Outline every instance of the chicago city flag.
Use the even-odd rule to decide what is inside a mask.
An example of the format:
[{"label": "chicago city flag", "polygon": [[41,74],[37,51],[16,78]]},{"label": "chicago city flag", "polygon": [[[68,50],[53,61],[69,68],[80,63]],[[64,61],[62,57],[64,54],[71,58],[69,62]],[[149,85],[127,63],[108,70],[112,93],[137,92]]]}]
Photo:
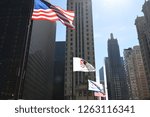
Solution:
[{"label": "chicago city flag", "polygon": [[44,0],[34,0],[34,8],[32,16],[33,21],[34,20],[48,20],[52,22],[54,22],[58,20],[62,22],[63,24],[72,29],[74,29],[73,21],[74,19],[74,12],[72,11],[64,10],[61,8],[57,6],[55,6],[51,4]]},{"label": "chicago city flag", "polygon": [[73,71],[77,71],[86,72],[94,72],[95,70],[95,68],[89,63],[83,59],[78,57],[73,57]]},{"label": "chicago city flag", "polygon": [[99,92],[104,93],[104,90],[103,85],[97,82],[90,80],[88,80],[88,90],[95,91]]}]

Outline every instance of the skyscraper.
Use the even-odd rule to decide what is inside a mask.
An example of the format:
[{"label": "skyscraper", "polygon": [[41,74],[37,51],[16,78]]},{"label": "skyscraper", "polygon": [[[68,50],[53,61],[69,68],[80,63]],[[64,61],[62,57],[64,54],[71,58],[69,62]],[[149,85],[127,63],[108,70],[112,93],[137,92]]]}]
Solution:
[{"label": "skyscraper", "polygon": [[55,45],[55,58],[54,65],[55,63],[54,68],[54,82],[53,80],[54,84],[53,82],[54,87],[53,94],[54,94],[53,97],[54,100],[63,100],[64,98],[64,82],[65,66],[65,52],[66,42],[64,41],[60,41],[62,42],[56,42]]},{"label": "skyscraper", "polygon": [[54,55],[55,41],[56,27],[56,23],[51,23],[48,21],[33,21],[32,29],[30,46],[29,50],[29,54],[28,59],[26,71],[24,82],[23,93],[23,99],[36,100],[41,100],[52,99],[53,91],[53,80],[54,74],[53,76],[54,64]]},{"label": "skyscraper", "polygon": [[141,53],[140,48],[139,46],[134,46],[132,50],[132,48],[126,49],[124,51],[125,65],[126,73],[128,81],[129,87],[130,87],[129,89],[130,95],[130,99],[145,99],[149,98],[149,93],[147,80],[146,78],[144,66]]},{"label": "skyscraper", "polygon": [[33,8],[33,0],[14,0],[16,1],[8,0],[3,0],[1,1],[0,2],[0,9],[1,13],[0,18],[0,99],[18,99],[20,96],[20,85],[24,77],[26,60],[27,60],[28,50],[30,38],[27,38],[31,35],[29,33],[31,17]]},{"label": "skyscraper", "polygon": [[107,82],[108,94],[108,98],[110,99],[117,100],[124,99],[128,99],[128,91],[125,72],[123,65],[123,61],[121,56],[120,58],[120,54],[119,47],[117,39],[114,39],[113,34],[109,35],[111,36],[109,40],[108,41],[108,57],[109,58],[105,59],[106,71]]},{"label": "skyscraper", "polygon": [[150,32],[149,34],[150,30],[150,13],[149,15],[150,9],[150,0],[147,1],[146,0],[143,6],[143,9],[142,10],[144,14],[145,15],[141,17],[137,17],[135,21],[136,29],[137,27],[138,38],[141,50],[143,60],[144,64],[144,66],[145,70],[148,83],[149,91],[150,93]]},{"label": "skyscraper", "polygon": [[127,83],[129,91],[129,99],[138,99],[138,94],[137,83],[136,78],[135,74],[136,76],[134,69],[134,61],[132,52],[132,48],[127,48],[129,49],[124,49],[124,53],[125,65],[125,70],[127,79]]},{"label": "skyscraper", "polygon": [[95,66],[94,46],[93,31],[92,9],[92,4],[91,0],[67,0],[67,6],[68,10],[72,10],[75,11],[75,19],[74,23],[75,27],[75,30],[67,29],[66,38],[66,56],[65,61],[66,59],[65,66],[65,87],[64,91],[65,99],[94,99],[92,92],[88,91],[87,90],[87,81],[88,79],[95,80],[95,73],[89,73],[73,72],[73,57],[79,57],[84,59],[94,66]]},{"label": "skyscraper", "polygon": [[104,86],[104,68],[102,66],[99,71],[99,72],[100,84],[101,82]]}]

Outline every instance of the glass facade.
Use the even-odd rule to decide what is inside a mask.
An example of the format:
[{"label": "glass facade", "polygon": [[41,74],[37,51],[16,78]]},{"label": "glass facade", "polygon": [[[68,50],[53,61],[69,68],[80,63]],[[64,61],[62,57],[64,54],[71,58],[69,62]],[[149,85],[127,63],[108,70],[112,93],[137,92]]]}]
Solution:
[{"label": "glass facade", "polygon": [[48,21],[33,21],[32,32],[31,36],[31,40],[30,44],[29,53],[26,71],[24,83],[23,92],[23,99],[34,100],[47,100],[52,99],[53,91],[53,81],[54,57],[55,40],[56,28],[56,24]]},{"label": "glass facade", "polygon": [[28,33],[29,31],[31,18],[33,6],[33,0],[15,0],[15,2],[11,0],[2,0],[4,1],[0,1],[0,9],[1,13],[0,18],[0,99],[18,99],[22,95],[20,91],[21,91],[21,85],[24,77],[25,67],[26,60],[28,51],[29,38],[28,38],[30,34]]}]

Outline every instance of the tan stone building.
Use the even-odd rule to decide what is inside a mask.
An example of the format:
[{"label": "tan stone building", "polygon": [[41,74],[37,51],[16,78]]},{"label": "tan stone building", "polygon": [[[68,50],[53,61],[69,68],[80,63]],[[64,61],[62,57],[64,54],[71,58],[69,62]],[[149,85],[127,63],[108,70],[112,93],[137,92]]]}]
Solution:
[{"label": "tan stone building", "polygon": [[148,82],[149,92],[150,94],[150,12],[149,14],[150,10],[150,0],[147,1],[146,0],[143,6],[142,10],[144,14],[145,15],[141,17],[137,17],[135,21],[136,29],[137,27],[138,38],[141,50],[143,60],[144,64],[145,71],[146,73],[146,77]]},{"label": "tan stone building", "polygon": [[94,45],[93,30],[92,10],[92,4],[91,0],[68,0],[67,3],[67,9],[75,11],[75,21],[74,19],[75,30],[67,29],[66,36],[66,45],[65,72],[65,76],[64,91],[65,99],[90,99],[94,99],[93,92],[87,90],[88,86],[87,81],[88,79],[95,80],[95,72],[83,73],[85,72],[73,72],[73,57],[79,57],[84,59],[94,66],[95,67]]},{"label": "tan stone building", "polygon": [[127,78],[128,83],[126,84],[128,84],[129,94],[129,99],[138,99],[138,92],[136,79],[136,75],[134,71],[134,61],[132,51],[133,51],[132,48],[127,48],[129,49],[125,49],[124,52],[124,58],[125,58],[124,62],[125,66],[125,70]]},{"label": "tan stone building", "polygon": [[128,80],[129,89],[130,99],[147,99],[149,96],[148,84],[145,72],[143,61],[141,53],[140,46],[134,46],[132,50],[132,48],[126,49],[124,50],[125,66],[127,76]]}]

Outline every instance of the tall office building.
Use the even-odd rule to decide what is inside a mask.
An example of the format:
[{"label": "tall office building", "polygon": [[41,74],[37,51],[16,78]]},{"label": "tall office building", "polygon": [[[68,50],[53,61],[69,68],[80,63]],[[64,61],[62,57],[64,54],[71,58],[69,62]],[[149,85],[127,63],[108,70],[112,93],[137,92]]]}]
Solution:
[{"label": "tall office building", "polygon": [[104,68],[102,66],[99,70],[99,74],[100,82],[101,83],[104,85]]},{"label": "tall office building", "polygon": [[[99,80],[100,84],[104,85],[103,86],[104,92],[107,96],[107,91],[106,93],[107,89],[106,91],[107,86],[106,81],[106,75],[105,71],[104,71],[106,67],[105,68],[105,64],[104,63],[103,68],[102,66],[99,70]],[[107,97],[101,97],[101,100],[107,99]]]},{"label": "tall office building", "polygon": [[54,94],[53,97],[54,100],[63,100],[64,98],[64,82],[65,66],[65,54],[66,42],[64,41],[60,41],[62,42],[56,42],[55,45],[55,58],[54,65],[55,63],[54,68],[54,82],[53,80],[54,84],[53,82],[54,87],[53,94]]},{"label": "tall office building", "polygon": [[23,99],[36,100],[43,100],[52,99],[53,91],[53,80],[54,74],[53,76],[54,64],[54,55],[55,41],[56,27],[56,23],[52,23],[48,21],[33,21],[32,27],[31,40],[30,44],[29,53],[28,59],[26,72],[24,81],[23,94]]},{"label": "tall office building", "polygon": [[145,70],[148,83],[149,91],[150,93],[150,32],[149,34],[150,30],[150,13],[149,15],[150,9],[150,0],[147,1],[146,0],[143,6],[143,9],[142,10],[144,14],[145,15],[141,17],[137,17],[135,21],[136,29],[137,27],[138,38],[141,50],[143,60],[144,64],[144,66]]},{"label": "tall office building", "polygon": [[111,34],[111,36],[109,40],[108,41],[108,58],[105,59],[106,70],[107,84],[108,93],[108,97],[111,101],[111,99],[115,100],[128,99],[128,91],[126,79],[125,70],[124,70],[122,57],[120,57],[120,54],[119,47],[117,39],[114,39],[113,34]]},{"label": "tall office building", "polygon": [[30,36],[29,31],[31,18],[33,7],[33,0],[14,0],[16,1],[10,0],[1,0],[0,3],[0,9],[1,13],[0,18],[0,99],[16,99],[20,98],[20,86],[21,82],[24,77],[26,60],[28,53],[28,49],[30,38],[27,38]]},{"label": "tall office building", "polygon": [[132,50],[132,48],[126,49],[124,51],[125,65],[126,73],[128,81],[128,82],[130,89],[130,99],[147,99],[149,96],[148,85],[146,77],[145,72],[144,66],[141,53],[140,48],[139,46],[134,46]]},{"label": "tall office building", "polygon": [[64,91],[65,99],[94,99],[92,92],[87,90],[87,83],[88,79],[95,80],[95,71],[94,73],[90,72],[90,73],[77,72],[73,72],[73,57],[80,57],[84,59],[94,66],[95,66],[94,46],[93,31],[92,9],[92,4],[91,0],[67,0],[67,6],[68,10],[71,10],[75,11],[75,19],[74,23],[75,27],[75,30],[67,29],[66,38],[66,47],[65,70],[65,87]]},{"label": "tall office building", "polygon": [[134,46],[133,49],[133,54],[135,62],[135,65],[134,63],[136,70],[137,68],[136,73],[136,77],[139,95],[139,99],[147,99],[150,97],[149,93],[150,95],[148,88],[148,84],[147,79],[145,73],[145,71],[142,58],[141,54],[140,50],[141,51],[139,46]]},{"label": "tall office building", "polygon": [[[105,87],[103,88],[105,88],[106,98],[108,101],[108,97],[112,97],[111,96],[111,91],[110,89],[109,91],[109,93],[108,93],[108,89],[109,89],[111,88],[109,87],[111,86],[107,84],[109,84],[110,81],[111,83],[110,78],[110,71],[109,67],[110,69],[109,64],[109,63],[108,59],[109,61],[108,57],[105,57],[104,60],[104,67],[103,65],[104,69],[104,76],[105,82],[104,83]],[[110,99],[111,98],[109,98],[109,99]]]},{"label": "tall office building", "polygon": [[137,86],[136,75],[134,69],[134,60],[132,52],[132,48],[127,48],[129,49],[124,49],[124,53],[125,65],[125,70],[127,79],[127,83],[129,91],[129,99],[138,99],[138,91]]}]

